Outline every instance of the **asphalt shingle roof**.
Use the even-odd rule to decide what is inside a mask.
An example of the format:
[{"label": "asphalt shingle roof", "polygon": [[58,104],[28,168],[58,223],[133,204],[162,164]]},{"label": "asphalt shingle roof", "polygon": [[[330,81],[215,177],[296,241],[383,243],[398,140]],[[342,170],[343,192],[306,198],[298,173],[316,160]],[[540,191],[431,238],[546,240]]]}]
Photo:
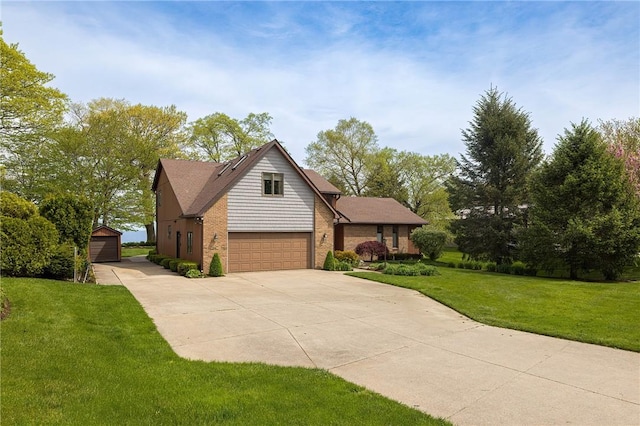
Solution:
[{"label": "asphalt shingle roof", "polygon": [[354,197],[343,197],[337,200],[337,210],[348,219],[350,223],[359,224],[398,224],[421,225],[428,224],[425,220],[392,198]]}]

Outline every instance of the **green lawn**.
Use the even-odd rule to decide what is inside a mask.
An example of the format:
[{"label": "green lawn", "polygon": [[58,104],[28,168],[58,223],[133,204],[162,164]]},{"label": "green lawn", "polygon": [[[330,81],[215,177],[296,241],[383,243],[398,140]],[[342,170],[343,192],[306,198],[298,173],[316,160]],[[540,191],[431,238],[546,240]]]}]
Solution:
[{"label": "green lawn", "polygon": [[122,247],[121,254],[123,258],[124,258],[143,255],[146,256],[153,247]]},{"label": "green lawn", "polygon": [[[436,262],[427,262],[439,266],[445,266],[449,263],[457,264],[462,261],[462,253],[454,248],[447,248]],[[640,261],[635,265],[630,265],[626,267],[620,278],[620,281],[640,281]],[[569,275],[568,269],[566,270],[558,270],[551,273],[544,271],[539,271],[538,276],[550,278],[564,278],[568,279]],[[589,272],[579,272],[579,277],[582,279],[592,281],[603,281],[604,279],[603,275],[597,271],[591,271]]]},{"label": "green lawn", "polygon": [[635,351],[640,351],[640,282],[622,283],[589,283],[550,278],[528,277],[439,267],[440,276],[412,277],[385,275],[374,272],[355,272],[350,275],[417,290],[469,317],[486,324]]},{"label": "green lawn", "polygon": [[0,394],[1,400],[0,414],[3,424],[173,424],[198,425],[224,422],[230,424],[367,425],[450,424],[385,398],[319,369],[287,368],[255,364],[211,363],[184,360],[175,355],[138,303],[124,287],[73,284],[36,279],[2,278],[2,286],[12,303],[10,316],[2,322]]}]

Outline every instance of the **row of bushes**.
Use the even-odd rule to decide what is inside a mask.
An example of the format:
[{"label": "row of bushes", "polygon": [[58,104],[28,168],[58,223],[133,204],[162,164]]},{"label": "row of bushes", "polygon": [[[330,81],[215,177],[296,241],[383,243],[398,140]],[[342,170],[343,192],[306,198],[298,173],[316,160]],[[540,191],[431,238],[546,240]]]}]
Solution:
[{"label": "row of bushes", "polygon": [[374,263],[369,266],[370,270],[380,271],[386,274],[392,275],[413,276],[430,276],[439,275],[436,266],[428,265],[418,262],[416,263]]},{"label": "row of bushes", "polygon": [[146,257],[148,260],[174,272],[175,272],[182,276],[193,278],[203,276],[197,263],[189,260],[178,259],[168,256],[157,254],[153,249]]},{"label": "row of bushes", "polygon": [[536,276],[538,271],[534,268],[528,266],[522,262],[517,261],[511,264],[497,264],[493,262],[485,263],[474,261],[463,261],[458,263],[450,262],[446,265],[451,268],[467,269],[472,270],[485,270],[489,272],[494,272],[506,274],[528,276]]},{"label": "row of bushes", "polygon": [[420,263],[416,263],[412,265],[406,264],[387,264],[383,271],[384,274],[394,275],[411,276],[431,276],[438,275],[437,269],[433,266],[427,265]]},{"label": "row of bushes", "polygon": [[154,242],[150,242],[143,241],[139,242],[128,242],[122,243],[122,247],[155,247],[156,243]]}]

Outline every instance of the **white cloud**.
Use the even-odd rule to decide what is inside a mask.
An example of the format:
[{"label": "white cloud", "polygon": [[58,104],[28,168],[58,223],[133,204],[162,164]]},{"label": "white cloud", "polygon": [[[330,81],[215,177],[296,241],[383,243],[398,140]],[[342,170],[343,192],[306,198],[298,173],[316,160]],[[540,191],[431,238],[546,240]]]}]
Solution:
[{"label": "white cloud", "polygon": [[[334,127],[339,119],[353,117],[372,123],[382,145],[429,154],[448,153],[455,155],[464,150],[459,131],[472,119],[472,106],[491,84],[508,93],[530,115],[545,140],[545,152],[550,153],[558,133],[581,118],[623,118],[639,114],[639,48],[637,24],[639,5],[603,6],[602,16],[585,19],[592,12],[590,4],[480,4],[478,13],[465,17],[463,4],[414,3],[402,14],[381,3],[349,4],[259,3],[259,16],[250,16],[242,3],[196,3],[184,8],[180,3],[127,3],[127,8],[115,3],[4,3],[3,8],[4,37],[7,42],[19,42],[23,51],[38,68],[57,75],[53,83],[75,101],[85,102],[98,97],[124,98],[132,102],[163,106],[173,104],[188,113],[191,120],[218,111],[240,118],[251,112],[269,112],[274,118],[272,130],[301,164],[304,158],[304,148],[322,130]],[[618,6],[630,10],[632,17],[618,12]],[[536,9],[530,17],[522,7]],[[386,34],[375,33],[378,25]]]}]

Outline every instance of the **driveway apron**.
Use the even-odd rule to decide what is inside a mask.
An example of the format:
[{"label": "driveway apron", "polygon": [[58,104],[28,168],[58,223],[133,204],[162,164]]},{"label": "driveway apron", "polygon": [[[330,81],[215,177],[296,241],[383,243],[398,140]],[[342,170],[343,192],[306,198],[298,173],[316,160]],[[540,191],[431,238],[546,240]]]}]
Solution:
[{"label": "driveway apron", "polygon": [[484,325],[471,320],[414,291],[346,276],[341,273],[311,270],[232,274],[220,278],[186,279],[138,257],[116,263],[95,265],[98,282],[102,284],[123,284],[136,297],[176,353],[185,358],[209,361],[260,362],[277,365],[321,368],[402,403],[461,425],[640,425],[640,354]]}]

